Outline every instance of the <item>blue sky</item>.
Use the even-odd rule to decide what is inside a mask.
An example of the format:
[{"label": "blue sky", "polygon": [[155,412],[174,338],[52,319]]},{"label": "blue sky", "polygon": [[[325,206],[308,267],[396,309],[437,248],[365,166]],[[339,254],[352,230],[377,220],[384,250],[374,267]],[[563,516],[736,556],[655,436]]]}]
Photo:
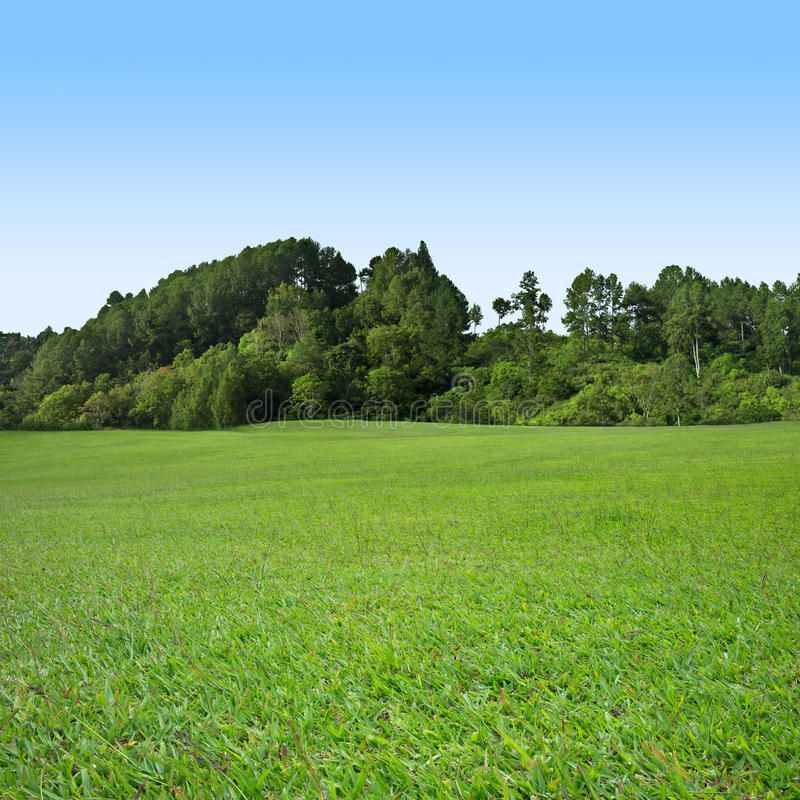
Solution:
[{"label": "blue sky", "polygon": [[277,238],[308,235],[339,248],[358,268],[388,246],[413,247],[424,238],[435,261],[492,320],[491,299],[512,292],[523,270],[534,269],[556,302],[551,321],[557,328],[565,286],[585,267],[650,283],[665,264],[692,265],[715,279],[731,273],[755,281],[793,280],[800,271],[800,11],[796,4],[492,3],[425,4],[409,2],[386,8],[377,3],[136,5],[31,3],[3,9],[0,29],[0,330],[36,333],[46,325],[77,327],[96,312],[112,289],[128,292],[151,287],[168,272]]}]

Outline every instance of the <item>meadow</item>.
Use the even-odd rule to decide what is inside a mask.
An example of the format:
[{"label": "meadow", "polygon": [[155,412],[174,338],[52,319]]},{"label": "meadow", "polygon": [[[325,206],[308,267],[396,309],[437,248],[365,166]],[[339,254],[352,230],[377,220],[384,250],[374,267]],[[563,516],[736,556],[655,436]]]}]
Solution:
[{"label": "meadow", "polygon": [[0,433],[0,798],[487,797],[799,797],[800,780],[800,424],[644,429],[433,427],[306,428],[296,424],[192,433],[144,431]]}]

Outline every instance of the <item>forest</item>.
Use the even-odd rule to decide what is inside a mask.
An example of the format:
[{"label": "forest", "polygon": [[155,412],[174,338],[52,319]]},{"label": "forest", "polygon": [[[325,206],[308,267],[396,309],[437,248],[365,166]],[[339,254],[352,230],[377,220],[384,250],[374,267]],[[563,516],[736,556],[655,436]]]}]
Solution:
[{"label": "forest", "polygon": [[544,425],[668,425],[742,423],[800,418],[800,281],[754,285],[736,277],[714,282],[691,267],[665,266],[651,287],[586,269],[573,279],[565,298],[564,335],[547,328],[553,303],[532,270],[522,274],[517,291],[492,303],[492,327],[478,333],[485,313],[436,269],[424,241],[416,251],[391,247],[358,272],[337,250],[307,238],[292,238],[242,250],[238,255],[173,272],[150,291],[124,295],[113,290],[98,314],[79,329],[45,330],[35,337],[0,332],[0,427],[28,429],[166,428],[180,430],[236,426],[248,420],[248,409],[260,405],[262,415],[300,418],[335,413],[441,422]]}]

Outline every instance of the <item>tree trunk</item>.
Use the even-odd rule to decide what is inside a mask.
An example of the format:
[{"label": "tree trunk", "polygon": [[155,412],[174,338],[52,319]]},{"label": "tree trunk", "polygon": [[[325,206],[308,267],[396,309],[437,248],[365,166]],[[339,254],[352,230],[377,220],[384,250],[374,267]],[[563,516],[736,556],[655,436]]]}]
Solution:
[{"label": "tree trunk", "polygon": [[694,362],[696,377],[699,382],[700,379],[700,367],[699,346],[699,342],[698,337],[695,336],[693,340],[692,347],[692,353]]}]

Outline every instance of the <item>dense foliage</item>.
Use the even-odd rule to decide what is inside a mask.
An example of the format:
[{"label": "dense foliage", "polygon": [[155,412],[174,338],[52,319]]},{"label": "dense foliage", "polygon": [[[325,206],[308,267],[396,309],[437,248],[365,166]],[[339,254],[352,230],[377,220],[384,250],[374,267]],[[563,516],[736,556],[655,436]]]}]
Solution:
[{"label": "dense foliage", "polygon": [[417,251],[390,248],[358,273],[336,250],[307,239],[289,239],[243,250],[239,255],[177,271],[139,295],[112,293],[99,313],[79,330],[45,331],[36,337],[0,333],[0,426],[50,429],[80,427],[153,427],[181,429],[231,426],[246,421],[248,406],[259,418],[335,413],[462,422],[584,425],[718,423],[800,418],[800,296],[800,282],[752,285],[738,278],[712,282],[690,267],[666,266],[651,287],[584,270],[573,281],[566,294],[565,336],[545,328],[552,303],[532,271],[525,272],[515,293],[492,303],[498,326],[477,335],[483,315],[434,264],[423,241]]}]

